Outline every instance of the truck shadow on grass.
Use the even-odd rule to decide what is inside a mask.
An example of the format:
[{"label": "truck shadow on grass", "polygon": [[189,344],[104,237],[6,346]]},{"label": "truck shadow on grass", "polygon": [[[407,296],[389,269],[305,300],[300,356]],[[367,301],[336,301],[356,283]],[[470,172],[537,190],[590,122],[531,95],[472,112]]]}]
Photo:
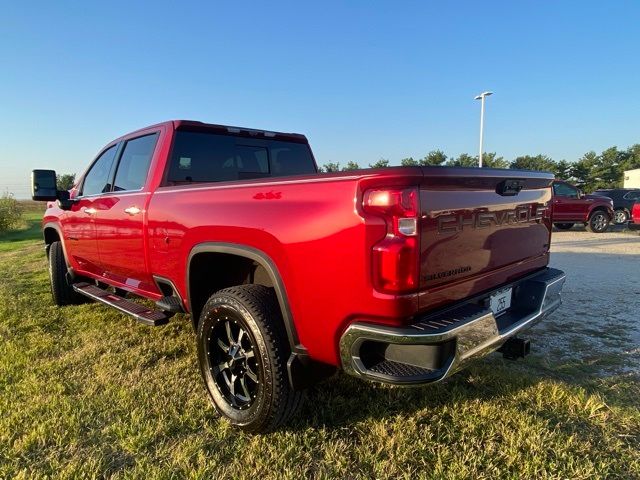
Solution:
[{"label": "truck shadow on grass", "polygon": [[[601,381],[592,377],[571,362],[550,370],[534,359],[531,365],[526,360],[515,363],[504,360],[495,354],[440,383],[418,387],[392,387],[360,381],[340,373],[309,391],[305,405],[291,423],[281,430],[295,433],[311,429],[321,429],[338,436],[349,435],[373,425],[408,425],[410,429],[417,425],[452,423],[447,429],[459,423],[465,428],[478,423],[474,428],[481,430],[483,422],[540,422],[550,435],[557,430],[568,436],[581,432],[596,442],[612,436],[606,424],[610,408],[637,409],[637,397],[640,393],[640,375],[621,375]],[[635,433],[622,441],[636,442]],[[432,441],[441,442],[445,440],[436,436]],[[461,433],[457,439],[464,441]]]},{"label": "truck shadow on grass", "polygon": [[312,427],[339,428],[367,419],[380,419],[419,414],[421,411],[430,412],[464,401],[489,400],[498,396],[507,396],[517,391],[535,384],[536,380],[532,378],[514,378],[509,376],[505,368],[500,368],[491,375],[492,379],[478,379],[478,375],[482,370],[481,378],[488,374],[488,367],[474,366],[466,370],[459,372],[445,381],[427,386],[405,387],[397,387],[368,382],[353,378],[341,373],[323,382],[308,392],[304,407],[291,425],[300,428]]}]

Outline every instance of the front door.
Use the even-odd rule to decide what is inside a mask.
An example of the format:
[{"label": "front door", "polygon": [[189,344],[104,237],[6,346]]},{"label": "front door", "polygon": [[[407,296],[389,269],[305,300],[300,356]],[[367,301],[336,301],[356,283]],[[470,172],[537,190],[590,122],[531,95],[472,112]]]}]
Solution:
[{"label": "front door", "polygon": [[98,275],[102,273],[97,245],[95,220],[97,212],[97,203],[104,192],[110,190],[109,180],[114,164],[117,148],[117,144],[111,146],[102,152],[93,163],[84,177],[78,193],[74,198],[72,206],[63,216],[61,223],[64,237],[66,241],[66,252],[72,265],[79,271]]},{"label": "front door", "polygon": [[112,191],[100,197],[96,204],[97,211],[95,220],[100,262],[105,277],[134,290],[153,292],[157,290],[150,275],[147,260],[145,227],[149,194],[145,187],[151,160],[159,133],[152,133],[125,141],[116,170]]},{"label": "front door", "polygon": [[579,190],[575,187],[564,182],[554,182],[553,187],[554,192],[553,205],[553,222],[560,222],[564,221],[569,222],[574,222],[581,221],[585,216],[586,202],[580,198]]}]

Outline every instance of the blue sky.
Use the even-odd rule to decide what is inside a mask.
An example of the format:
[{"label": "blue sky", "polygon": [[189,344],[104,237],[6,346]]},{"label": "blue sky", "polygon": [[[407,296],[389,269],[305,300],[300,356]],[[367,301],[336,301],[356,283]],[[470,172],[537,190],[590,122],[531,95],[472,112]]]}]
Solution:
[{"label": "blue sky", "polygon": [[26,195],[31,168],[53,168],[60,172],[80,172],[104,144],[123,133],[163,120],[181,118],[307,134],[319,163],[356,161],[365,166],[384,156],[396,164],[404,156],[420,157],[437,147],[452,155],[477,152],[479,105],[472,98],[483,89],[496,92],[487,102],[485,148],[509,159],[522,154],[546,153],[557,159],[575,160],[587,151],[640,143],[640,3],[631,1],[601,2],[399,2],[155,2],[4,2],[0,21],[0,189]]}]

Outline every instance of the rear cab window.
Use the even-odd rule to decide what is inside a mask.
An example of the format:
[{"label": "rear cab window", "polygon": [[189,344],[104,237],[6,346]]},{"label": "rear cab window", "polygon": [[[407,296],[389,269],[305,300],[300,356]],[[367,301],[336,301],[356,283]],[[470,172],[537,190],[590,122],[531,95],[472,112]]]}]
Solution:
[{"label": "rear cab window", "polygon": [[165,184],[176,185],[205,182],[221,182],[296,175],[316,174],[316,167],[308,144],[272,139],[260,139],[198,131],[176,130]]}]

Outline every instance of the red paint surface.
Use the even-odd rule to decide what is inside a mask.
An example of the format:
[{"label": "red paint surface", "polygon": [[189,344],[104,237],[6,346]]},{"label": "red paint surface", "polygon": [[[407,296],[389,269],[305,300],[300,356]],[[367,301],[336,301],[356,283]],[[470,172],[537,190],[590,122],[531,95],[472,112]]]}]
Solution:
[{"label": "red paint surface", "polygon": [[632,217],[631,219],[632,223],[636,224],[640,224],[640,203],[636,203],[633,205],[632,212]]}]

